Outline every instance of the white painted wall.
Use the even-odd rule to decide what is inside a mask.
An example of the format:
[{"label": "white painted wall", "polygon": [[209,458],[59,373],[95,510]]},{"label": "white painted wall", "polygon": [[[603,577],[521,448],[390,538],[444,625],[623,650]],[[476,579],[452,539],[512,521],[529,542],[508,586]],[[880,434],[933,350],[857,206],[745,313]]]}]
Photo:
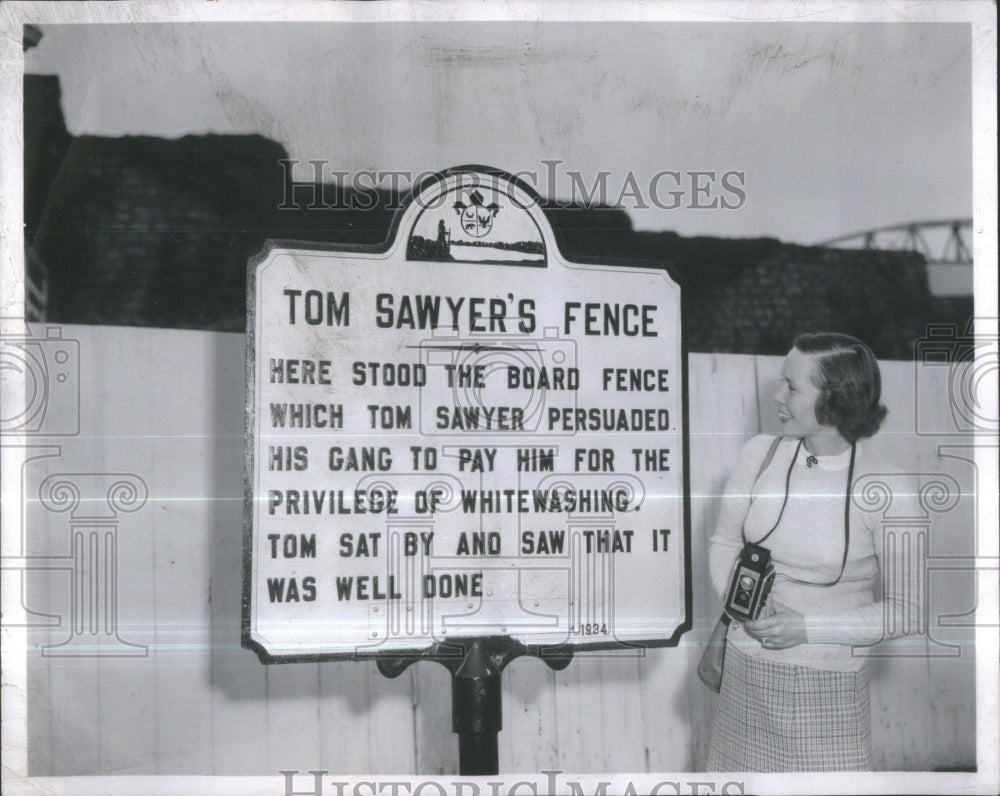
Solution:
[{"label": "white painted wall", "polygon": [[[336,775],[370,772],[444,774],[458,771],[457,738],[452,734],[449,674],[438,664],[420,663],[395,680],[384,679],[370,662],[264,665],[240,645],[243,468],[244,344],[243,335],[106,327],[64,327],[64,335],[81,341],[81,435],[53,440],[59,455],[27,465],[24,553],[45,557],[70,555],[69,514],[52,512],[36,501],[40,480],[52,473],[135,473],[149,486],[144,507],[118,516],[118,631],[123,640],[148,646],[148,656],[135,658],[62,658],[42,656],[40,647],[69,637],[71,573],[65,569],[7,575],[26,578],[25,605],[60,619],[60,626],[31,628],[27,650],[30,766],[32,775],[157,774],[277,775],[278,769],[325,769]],[[698,682],[693,669],[718,607],[707,592],[705,550],[727,473],[749,434],[777,430],[769,400],[781,359],[730,355],[690,356],[692,526],[695,628],[676,649],[651,650],[642,655],[578,656],[564,672],[553,673],[538,660],[518,659],[503,675],[504,729],[500,737],[500,771],[698,771],[705,757],[715,697]],[[974,677],[970,627],[932,628],[934,637],[958,645],[958,657],[887,659],[877,665],[872,704],[877,768],[889,771],[971,767],[975,762]],[[916,376],[912,363],[882,363],[890,418],[875,443],[889,460],[923,474],[946,473],[957,479],[966,495],[932,527],[930,554],[934,558],[974,555],[973,468],[968,462],[936,455],[937,438],[914,434],[916,413],[949,422],[948,386],[935,368]],[[931,620],[975,608],[975,584],[968,572],[938,573],[930,575]]]}]

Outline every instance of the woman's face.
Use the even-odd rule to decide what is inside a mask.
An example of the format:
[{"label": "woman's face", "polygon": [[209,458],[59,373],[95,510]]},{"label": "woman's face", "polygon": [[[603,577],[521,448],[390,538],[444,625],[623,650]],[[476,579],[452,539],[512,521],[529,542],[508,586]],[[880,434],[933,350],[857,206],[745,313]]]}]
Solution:
[{"label": "woman's face", "polygon": [[776,401],[779,419],[782,424],[784,434],[794,437],[807,437],[813,434],[830,431],[831,427],[819,423],[815,414],[815,408],[820,392],[813,379],[817,365],[814,357],[793,348],[785,358],[781,372],[781,383],[774,397]]}]

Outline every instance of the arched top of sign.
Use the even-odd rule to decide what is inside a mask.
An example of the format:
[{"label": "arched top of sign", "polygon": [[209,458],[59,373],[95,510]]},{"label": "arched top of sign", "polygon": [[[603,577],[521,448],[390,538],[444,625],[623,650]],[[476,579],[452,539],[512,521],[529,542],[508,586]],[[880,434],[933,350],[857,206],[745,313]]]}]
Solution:
[{"label": "arched top of sign", "polygon": [[516,184],[511,176],[496,171],[458,170],[437,177],[414,197],[415,219],[407,235],[406,260],[544,266],[546,262],[546,247],[543,234],[531,208],[537,206],[537,198]]}]

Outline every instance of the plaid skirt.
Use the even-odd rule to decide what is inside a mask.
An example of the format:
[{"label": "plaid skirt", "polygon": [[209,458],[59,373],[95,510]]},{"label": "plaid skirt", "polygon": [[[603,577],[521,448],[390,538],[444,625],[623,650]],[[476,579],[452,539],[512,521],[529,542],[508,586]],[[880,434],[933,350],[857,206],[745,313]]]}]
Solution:
[{"label": "plaid skirt", "polygon": [[871,725],[868,662],[860,671],[838,672],[762,661],[746,655],[729,645],[726,652],[723,678],[707,767],[708,771],[790,772],[801,771],[852,771],[871,770]]}]

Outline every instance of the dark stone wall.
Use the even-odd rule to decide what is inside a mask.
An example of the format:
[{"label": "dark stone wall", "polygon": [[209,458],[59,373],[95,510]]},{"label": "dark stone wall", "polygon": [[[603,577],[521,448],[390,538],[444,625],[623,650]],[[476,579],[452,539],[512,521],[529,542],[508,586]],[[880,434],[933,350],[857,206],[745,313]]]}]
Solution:
[{"label": "dark stone wall", "polygon": [[282,147],[261,138],[247,137],[235,143],[222,136],[188,137],[177,140],[137,137],[112,139],[83,136],[71,141],[30,242],[51,273],[49,318],[58,322],[237,330],[243,330],[246,259],[258,249],[267,233],[276,185],[266,164],[283,155]]},{"label": "dark stone wall", "polygon": [[[388,235],[398,197],[340,194],[334,208],[310,207],[312,187],[290,195],[281,161],[289,157],[281,145],[259,136],[189,136],[182,138],[69,136],[63,123],[56,77],[25,76],[25,239],[49,270],[50,296],[47,317],[52,322],[245,331],[246,263],[270,239],[377,245]],[[772,238],[729,239],[634,231],[624,210],[568,207],[545,207],[562,252],[571,260],[668,261],[685,288],[690,351],[783,354],[799,332],[836,329],[866,339],[881,358],[908,359],[928,322],[963,324],[972,313],[972,300],[936,300],[929,295],[924,259],[915,253],[850,251],[784,244]],[[350,210],[352,198],[374,207]],[[333,186],[325,186],[327,200],[335,195]]]},{"label": "dark stone wall", "polygon": [[956,322],[961,328],[972,314],[972,299],[931,297],[929,290],[924,257],[915,252],[847,250],[786,244],[772,238],[731,239],[707,237],[684,237],[672,232],[636,232],[607,210],[565,211],[549,214],[564,253],[571,259],[617,258],[668,262],[685,289],[687,325],[691,351],[770,354],[783,355],[797,335],[805,332],[837,331],[865,339],[880,358],[912,359],[915,341],[923,336],[927,323]]}]

